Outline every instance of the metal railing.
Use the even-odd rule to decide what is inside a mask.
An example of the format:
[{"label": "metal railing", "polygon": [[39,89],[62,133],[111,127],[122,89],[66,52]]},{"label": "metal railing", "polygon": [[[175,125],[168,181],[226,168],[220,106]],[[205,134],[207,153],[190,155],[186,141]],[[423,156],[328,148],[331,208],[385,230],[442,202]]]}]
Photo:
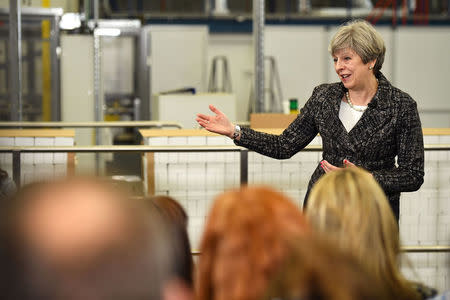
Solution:
[{"label": "metal railing", "polygon": [[178,122],[154,121],[100,121],[96,122],[0,122],[0,128],[66,128],[88,128],[111,127],[154,127],[158,128],[167,127],[172,127],[181,129],[182,125]]},{"label": "metal railing", "polygon": [[[240,157],[241,183],[247,183],[248,175],[248,149],[235,146],[133,146],[46,146],[6,146],[0,147],[0,153],[13,153],[13,159],[12,163],[13,167],[13,178],[17,186],[20,186],[21,153],[44,153],[48,152],[55,153],[99,153],[118,152],[122,153],[126,152],[130,153],[163,152],[240,152]],[[428,144],[423,148],[427,151],[446,151],[450,150],[450,144]],[[322,151],[322,146],[316,145],[309,145],[301,151],[312,152]]]},{"label": "metal railing", "polygon": [[[143,153],[151,152],[155,153],[162,152],[240,152],[240,185],[248,184],[248,149],[236,146],[88,146],[84,147],[80,146],[68,146],[64,147],[52,146],[19,146],[15,147],[0,147],[0,153],[13,153],[13,179],[19,188],[21,180],[21,153],[43,153],[47,152],[56,153],[106,153],[110,152]],[[437,245],[421,246],[403,246],[401,251],[411,253],[435,253],[450,252],[450,246],[446,245]],[[426,151],[450,151],[450,144],[429,144],[424,147]],[[309,145],[301,151],[312,152],[322,151],[322,147],[318,145]],[[198,251],[193,251],[193,256],[202,254]]]},{"label": "metal railing", "polygon": [[[401,248],[401,252],[410,253],[445,253],[450,252],[450,246],[436,245],[431,245],[429,246],[402,246]],[[190,253],[194,256],[200,256],[201,252],[197,250],[195,250]]]}]

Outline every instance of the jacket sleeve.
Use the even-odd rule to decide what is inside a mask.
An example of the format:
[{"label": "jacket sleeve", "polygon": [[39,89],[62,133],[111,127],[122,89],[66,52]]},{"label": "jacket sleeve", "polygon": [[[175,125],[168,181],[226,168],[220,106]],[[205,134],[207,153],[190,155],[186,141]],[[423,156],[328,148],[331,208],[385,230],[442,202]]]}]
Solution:
[{"label": "jacket sleeve", "polygon": [[270,157],[278,159],[285,159],[289,158],[298,152],[310,143],[318,133],[318,128],[315,121],[315,114],[318,108],[316,98],[320,88],[316,87],[312,95],[300,112],[296,119],[285,129],[281,135],[273,135],[260,132],[247,128],[242,129],[240,140],[235,142],[236,145],[245,147],[251,150]]},{"label": "jacket sleeve", "polygon": [[394,169],[374,171],[372,173],[375,178],[382,187],[386,193],[409,192],[418,190],[424,181],[424,151],[422,127],[417,109],[417,104],[409,96],[400,107],[400,118],[396,128],[397,136],[397,165]]}]

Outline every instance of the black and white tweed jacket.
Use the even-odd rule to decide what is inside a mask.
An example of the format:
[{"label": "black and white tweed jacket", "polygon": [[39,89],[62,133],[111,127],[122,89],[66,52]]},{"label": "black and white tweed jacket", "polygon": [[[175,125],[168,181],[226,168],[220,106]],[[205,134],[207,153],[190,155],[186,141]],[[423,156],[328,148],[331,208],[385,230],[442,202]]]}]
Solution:
[{"label": "black and white tweed jacket", "polygon": [[[322,136],[323,150],[323,158],[336,166],[342,166],[344,158],[370,171],[386,193],[397,219],[399,215],[399,202],[400,192],[417,191],[423,182],[424,172],[424,153],[422,129],[416,102],[406,93],[392,86],[388,80],[380,72],[378,76],[379,84],[376,94],[369,104],[367,109],[354,127],[348,133],[339,118],[340,103],[346,90],[342,83],[323,84],[315,88],[312,95],[296,118],[281,135],[272,135],[259,132],[243,127],[240,140],[234,143],[270,157],[281,159],[289,158],[308,145],[318,133]],[[308,187],[307,197],[312,186],[324,173],[323,169],[318,165],[311,177]],[[397,164],[394,162],[397,156]]]}]

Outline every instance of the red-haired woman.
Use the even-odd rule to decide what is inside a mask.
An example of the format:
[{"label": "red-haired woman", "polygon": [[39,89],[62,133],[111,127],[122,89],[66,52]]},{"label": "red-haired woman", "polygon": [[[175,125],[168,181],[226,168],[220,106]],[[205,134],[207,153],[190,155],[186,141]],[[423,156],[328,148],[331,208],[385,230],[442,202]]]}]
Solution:
[{"label": "red-haired woman", "polygon": [[240,190],[229,191],[219,196],[216,200],[209,215],[200,248],[202,254],[199,260],[196,295],[198,300],[252,300],[261,299],[265,292],[270,281],[277,272],[288,252],[288,243],[308,233],[309,229],[301,212],[289,198],[271,189],[263,187],[247,187]]}]

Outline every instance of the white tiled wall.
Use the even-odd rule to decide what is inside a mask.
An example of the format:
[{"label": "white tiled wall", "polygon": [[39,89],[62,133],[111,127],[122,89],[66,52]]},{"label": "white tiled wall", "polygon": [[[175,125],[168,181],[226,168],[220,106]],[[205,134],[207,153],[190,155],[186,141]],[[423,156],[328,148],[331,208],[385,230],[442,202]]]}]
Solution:
[{"label": "white tiled wall", "polygon": [[[66,175],[67,169],[67,153],[23,153],[21,156],[21,184],[29,183],[38,180],[42,180],[60,177]],[[74,139],[71,137],[0,137],[0,146],[74,146]],[[0,166],[12,177],[12,153],[0,153]]]},{"label": "white tiled wall", "polygon": [[[0,165],[4,170],[8,172],[8,174],[12,174],[12,154],[10,153],[0,153]],[[13,137],[0,137],[0,146],[14,146],[15,144],[15,138]]]},{"label": "white tiled wall", "polygon": [[[424,183],[419,191],[411,193],[402,193],[401,200],[400,225],[400,231],[403,245],[450,245],[450,151],[425,151],[425,178]],[[450,253],[416,253],[406,255],[412,263],[412,269],[404,264],[403,270],[412,279],[419,280],[442,290],[450,288]],[[424,144],[450,144],[450,136],[424,136]]]},{"label": "white tiled wall", "polygon": [[[194,249],[197,249],[207,213],[214,198],[226,189],[239,186],[239,153],[210,152],[208,153],[202,152],[192,153],[155,153],[155,194],[168,194],[176,199],[185,209],[189,216],[189,236]],[[190,136],[192,137],[154,137],[147,140],[147,144],[156,146],[179,145],[229,145],[233,144],[229,138],[221,137]]]},{"label": "white tiled wall", "polygon": [[[204,152],[200,153],[155,153],[155,194],[166,194],[172,196],[182,204],[189,216],[189,234],[193,249],[198,249],[200,239],[208,211],[215,196],[229,188],[238,187],[240,183],[239,153],[223,152]],[[450,151],[426,151],[425,182],[419,191],[412,193],[401,193],[400,233],[403,245],[450,245]],[[248,176],[249,184],[263,184],[270,185],[282,191],[292,198],[301,207],[310,177],[321,158],[321,152],[301,152],[287,160],[272,159],[253,152],[249,152],[248,163]],[[449,269],[450,253],[418,253],[407,255],[411,264],[402,263],[403,270],[409,278],[421,281],[440,290],[450,289]],[[148,139],[147,144],[154,145],[229,145],[233,142],[225,137],[153,137]],[[450,144],[450,136],[425,136],[425,144]],[[316,137],[310,145],[321,145],[321,137]]]},{"label": "white tiled wall", "polygon": [[[197,153],[155,153],[155,194],[169,194],[182,204],[189,216],[189,234],[193,248],[197,249],[207,214],[211,204],[216,196],[228,189],[238,187],[240,183],[240,158],[238,152],[199,152]],[[297,204],[301,207],[309,178],[320,159],[320,152],[307,152],[299,153],[289,160],[282,161],[269,158],[250,151],[249,155],[248,178],[249,184],[265,184],[274,186],[283,191],[297,201]],[[147,144],[156,146],[177,145],[234,145],[228,137],[214,136],[194,136],[192,137],[152,137],[147,139]],[[316,137],[311,144],[317,145],[321,143],[320,137]]]}]

